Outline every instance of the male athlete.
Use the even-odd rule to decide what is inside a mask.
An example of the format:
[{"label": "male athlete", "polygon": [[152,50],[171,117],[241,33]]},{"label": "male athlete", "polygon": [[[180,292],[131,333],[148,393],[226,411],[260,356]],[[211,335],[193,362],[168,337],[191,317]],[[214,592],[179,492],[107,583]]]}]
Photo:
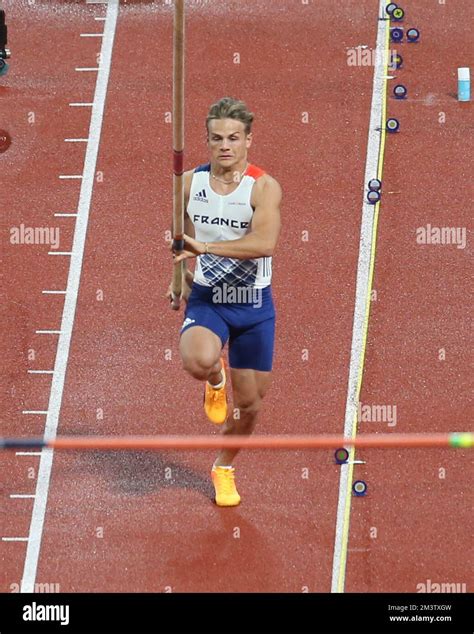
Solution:
[{"label": "male athlete", "polygon": [[[204,407],[207,416],[216,426],[225,423],[222,433],[249,435],[253,431],[262,400],[270,384],[274,341],[275,313],[271,292],[272,257],[280,231],[280,217],[281,187],[275,179],[247,161],[247,154],[252,142],[251,126],[254,118],[242,101],[226,97],[211,106],[206,122],[210,162],[184,173],[185,207],[185,249],[174,257],[174,263],[196,257],[195,275],[186,270],[182,294],[187,303],[180,339],[180,352],[184,369],[198,380],[206,381]],[[235,485],[233,461],[239,449],[224,449],[219,452],[211,472],[218,506],[237,506],[241,500]],[[227,380],[222,351],[227,341],[235,413],[228,416],[226,389]],[[171,298],[171,287],[167,295]]]}]

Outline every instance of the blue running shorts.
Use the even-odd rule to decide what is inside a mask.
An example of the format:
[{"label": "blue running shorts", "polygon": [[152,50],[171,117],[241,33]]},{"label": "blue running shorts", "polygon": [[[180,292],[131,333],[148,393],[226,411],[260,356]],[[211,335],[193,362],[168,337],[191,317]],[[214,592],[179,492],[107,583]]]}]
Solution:
[{"label": "blue running shorts", "polygon": [[275,329],[275,310],[270,286],[260,289],[249,287],[232,287],[227,285],[208,287],[194,283],[187,304],[181,334],[193,326],[201,326],[209,329],[220,337],[223,348],[228,341],[230,367],[236,369],[252,369],[262,371],[271,371],[272,367]]}]

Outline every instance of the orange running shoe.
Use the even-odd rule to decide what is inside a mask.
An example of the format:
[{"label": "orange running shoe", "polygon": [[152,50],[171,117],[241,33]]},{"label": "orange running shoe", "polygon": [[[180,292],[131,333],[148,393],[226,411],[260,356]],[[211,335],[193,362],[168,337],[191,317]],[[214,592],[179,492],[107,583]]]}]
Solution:
[{"label": "orange running shoe", "polygon": [[215,499],[217,505],[223,507],[237,506],[240,503],[241,499],[235,485],[235,469],[232,467],[225,467],[217,466],[212,469],[211,475],[215,489],[216,494]]},{"label": "orange running shoe", "polygon": [[223,381],[222,387],[216,389],[206,381],[204,400],[204,410],[209,420],[215,424],[219,425],[224,423],[227,417],[226,379],[226,374],[225,369],[224,358],[221,358]]}]

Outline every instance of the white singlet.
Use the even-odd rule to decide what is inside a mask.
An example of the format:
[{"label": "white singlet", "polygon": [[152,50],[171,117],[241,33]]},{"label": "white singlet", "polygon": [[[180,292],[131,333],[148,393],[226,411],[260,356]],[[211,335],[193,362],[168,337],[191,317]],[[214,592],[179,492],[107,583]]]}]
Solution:
[{"label": "white singlet", "polygon": [[[203,242],[216,242],[239,239],[249,232],[253,214],[251,203],[251,194],[253,185],[258,178],[265,174],[263,170],[253,165],[248,166],[237,188],[228,195],[221,195],[214,192],[210,185],[210,164],[204,164],[195,169],[191,185],[187,212],[194,226],[196,240]],[[268,256],[245,260],[218,256],[211,254],[198,255],[194,275],[194,283],[209,287],[224,284],[231,286],[251,286],[255,288],[264,288],[270,285],[272,273],[272,258]]]}]

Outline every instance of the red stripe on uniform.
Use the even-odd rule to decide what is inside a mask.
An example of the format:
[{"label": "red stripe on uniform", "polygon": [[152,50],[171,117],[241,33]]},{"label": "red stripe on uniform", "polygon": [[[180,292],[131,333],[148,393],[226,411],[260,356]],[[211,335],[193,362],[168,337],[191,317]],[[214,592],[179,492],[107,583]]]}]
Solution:
[{"label": "red stripe on uniform", "polygon": [[254,178],[256,180],[265,174],[267,173],[262,169],[254,165],[250,164],[247,168],[245,174],[249,176]]}]

